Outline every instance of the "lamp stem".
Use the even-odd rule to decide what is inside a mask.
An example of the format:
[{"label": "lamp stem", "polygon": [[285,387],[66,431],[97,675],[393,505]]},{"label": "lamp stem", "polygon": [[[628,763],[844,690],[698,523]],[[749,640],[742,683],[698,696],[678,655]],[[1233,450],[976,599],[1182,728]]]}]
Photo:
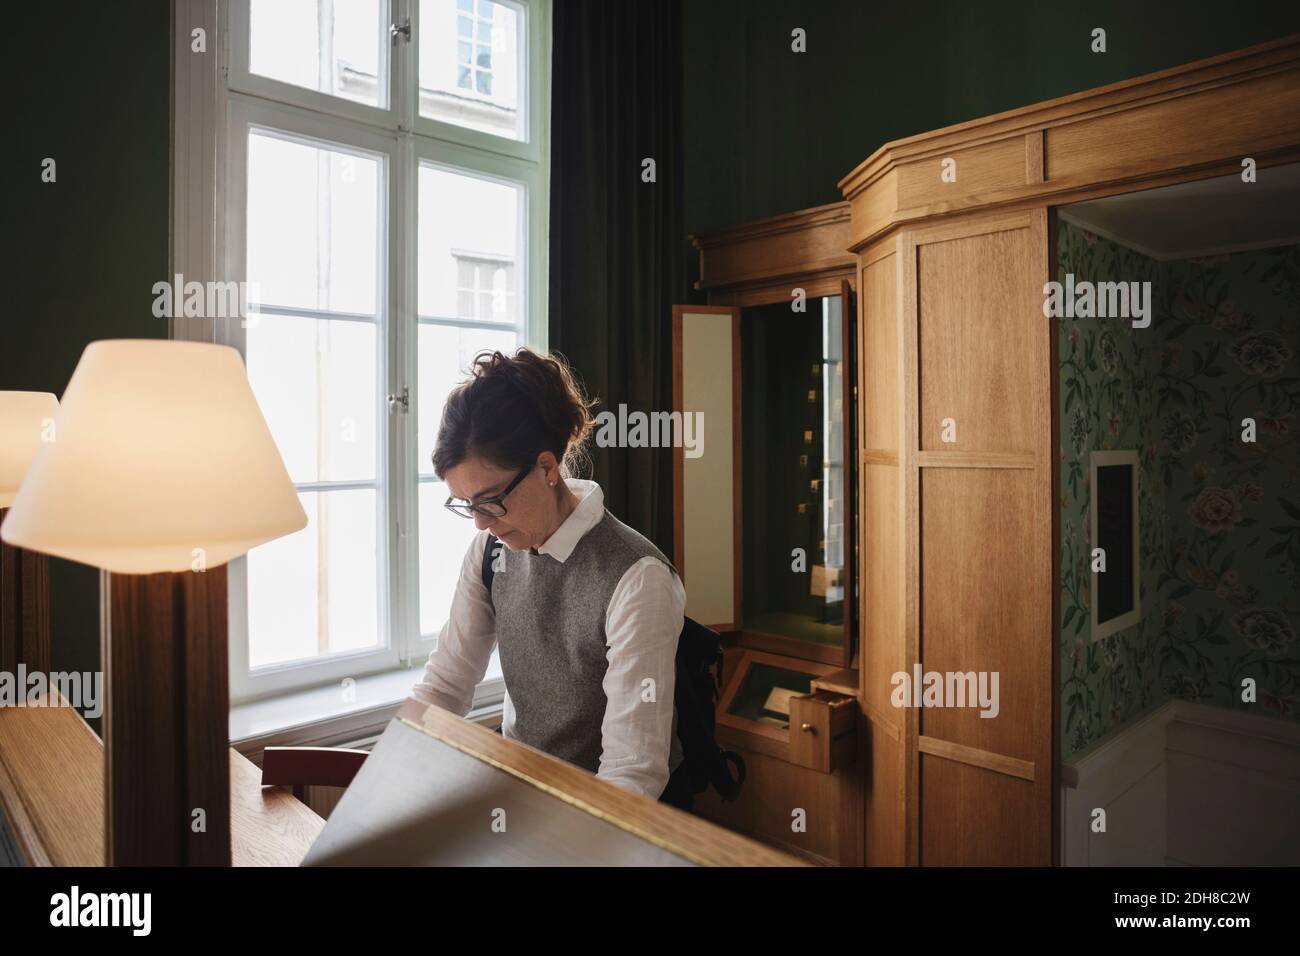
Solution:
[{"label": "lamp stem", "polygon": [[103,724],[106,761],[106,849],[108,865],[231,865],[230,823],[227,580],[225,565],[207,571],[132,575],[108,574],[108,604],[103,654],[107,698]]},{"label": "lamp stem", "polygon": [[[48,558],[43,554],[15,548],[0,541],[0,671],[16,673],[21,663],[30,672],[48,673],[50,666],[49,595],[48,590]],[[7,513],[7,509],[0,508],[0,524]]]}]

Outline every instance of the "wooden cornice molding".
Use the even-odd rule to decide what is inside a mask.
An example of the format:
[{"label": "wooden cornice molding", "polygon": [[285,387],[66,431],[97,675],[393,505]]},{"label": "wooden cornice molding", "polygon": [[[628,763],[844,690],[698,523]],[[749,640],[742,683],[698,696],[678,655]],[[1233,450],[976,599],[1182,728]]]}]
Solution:
[{"label": "wooden cornice molding", "polygon": [[695,249],[705,249],[749,239],[798,231],[836,223],[848,223],[850,216],[850,206],[846,200],[751,221],[734,227],[688,236]]},{"label": "wooden cornice molding", "polygon": [[1131,108],[1171,96],[1184,95],[1212,85],[1221,85],[1282,68],[1294,68],[1300,58],[1300,33],[1263,44],[1030,105],[885,143],[837,184],[848,199],[880,177],[890,167],[907,160],[933,156],[959,146],[971,146],[1051,126],[1078,121],[1119,109]]},{"label": "wooden cornice molding", "polygon": [[[853,210],[851,248],[857,251],[892,227],[916,219],[997,206],[1048,200],[1062,202],[1232,171],[1246,155],[1263,167],[1300,156],[1300,33],[1245,49],[886,143],[840,181],[839,186]],[[950,157],[957,161],[957,180],[941,182],[938,161]]]},{"label": "wooden cornice molding", "polygon": [[[700,276],[695,288],[713,293],[724,292],[730,295],[753,292],[744,304],[760,301],[788,301],[790,293],[789,283],[802,286],[817,278],[853,277],[855,261],[849,250],[851,215],[849,202],[841,201],[750,222],[730,228],[688,237],[699,252]],[[784,287],[778,288],[784,280],[790,280]]]}]

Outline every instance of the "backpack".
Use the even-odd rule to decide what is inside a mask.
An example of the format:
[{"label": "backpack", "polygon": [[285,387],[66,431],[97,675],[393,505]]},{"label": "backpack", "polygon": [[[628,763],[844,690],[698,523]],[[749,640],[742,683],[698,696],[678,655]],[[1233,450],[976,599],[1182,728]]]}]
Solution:
[{"label": "backpack", "polygon": [[[686,771],[693,794],[700,794],[712,785],[724,801],[736,801],[746,776],[746,764],[739,754],[719,747],[715,739],[715,707],[720,692],[724,655],[719,634],[687,617],[679,636],[675,662],[676,675],[674,701],[677,717],[676,731],[683,750],[683,762],[676,772]],[[497,539],[489,533],[480,570],[483,583],[491,595]]]}]

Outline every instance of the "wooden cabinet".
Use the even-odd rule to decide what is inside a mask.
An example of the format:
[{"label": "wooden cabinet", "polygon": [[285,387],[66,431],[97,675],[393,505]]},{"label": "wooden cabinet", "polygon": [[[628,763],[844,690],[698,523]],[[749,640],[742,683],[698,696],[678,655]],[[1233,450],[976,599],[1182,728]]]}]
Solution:
[{"label": "wooden cabinet", "polygon": [[[859,621],[867,864],[1048,864],[1054,860],[1057,740],[1056,451],[1060,438],[1054,435],[1055,320],[1043,317],[1044,283],[1054,277],[1050,223],[1055,205],[1240,171],[1244,156],[1265,168],[1300,157],[1300,38],[1293,38],[887,144],[840,182],[851,209],[850,249],[856,254],[859,297]],[[976,708],[896,706],[894,676],[918,672],[998,674],[997,719],[983,719]],[[956,178],[940,176],[951,160]]]},{"label": "wooden cabinet", "polygon": [[676,561],[687,589],[687,615],[722,632],[727,646],[726,681],[717,712],[719,743],[743,756],[749,771],[739,802],[724,803],[711,793],[697,801],[697,813],[823,863],[858,864],[862,857],[861,785],[857,770],[857,679],[832,691],[813,682],[852,666],[856,653],[856,476],[853,257],[847,253],[848,205],[839,203],[696,238],[709,304],[673,309],[674,411],[704,417],[704,453],[675,447]]},{"label": "wooden cabinet", "polygon": [[[862,694],[870,763],[866,811],[867,863],[947,862],[1045,862],[1049,859],[1052,755],[1051,340],[1040,306],[1048,267],[1045,213],[1040,211],[965,218],[955,223],[902,229],[865,249],[860,261],[861,537]],[[983,719],[975,708],[896,707],[897,674],[912,677],[917,667],[924,673],[998,672],[1002,711],[996,720]],[[984,827],[995,789],[997,805],[1027,839],[1023,855],[1012,860],[1005,844],[974,857],[970,835]],[[936,799],[923,817],[917,796],[922,785]]]},{"label": "wooden cabinet", "polygon": [[[678,476],[688,590],[712,602],[736,654],[772,654],[790,665],[851,667],[855,685],[838,699],[813,686],[787,696],[783,731],[737,724],[719,707],[719,739],[751,761],[751,780],[737,805],[704,800],[705,815],[826,862],[881,864],[1048,864],[1057,859],[1058,613],[1055,398],[1055,320],[1043,317],[1044,284],[1054,277],[1053,221],[1059,204],[1240,172],[1246,157],[1261,169],[1300,160],[1300,36],[1291,38],[887,144],[840,181],[845,201],[696,238],[709,305],[697,310],[720,324],[713,338],[726,357],[707,386],[714,415],[741,408],[739,343],[745,308],[789,301],[795,287],[823,297],[848,281],[857,299],[844,313],[851,496],[846,496],[854,546],[847,548],[849,627],[839,656],[766,633],[745,615],[745,562],[752,560],[741,514],[745,491],[744,423],[738,416],[722,426],[724,465]],[[997,718],[982,717],[980,707],[918,707],[895,696],[900,676],[997,675]],[[696,522],[689,514],[710,491],[726,498],[732,521]],[[801,807],[818,828],[793,833],[789,815]],[[714,556],[692,569],[693,548]],[[676,409],[697,400],[678,391]]]}]

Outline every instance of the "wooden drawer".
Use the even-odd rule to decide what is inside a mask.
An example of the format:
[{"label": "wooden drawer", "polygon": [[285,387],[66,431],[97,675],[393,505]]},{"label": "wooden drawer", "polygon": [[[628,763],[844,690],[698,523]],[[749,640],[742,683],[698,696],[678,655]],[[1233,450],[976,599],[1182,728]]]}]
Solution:
[{"label": "wooden drawer", "polygon": [[792,763],[826,773],[830,773],[852,762],[855,748],[855,734],[858,705],[856,698],[818,689],[808,694],[790,697],[789,758]]}]

